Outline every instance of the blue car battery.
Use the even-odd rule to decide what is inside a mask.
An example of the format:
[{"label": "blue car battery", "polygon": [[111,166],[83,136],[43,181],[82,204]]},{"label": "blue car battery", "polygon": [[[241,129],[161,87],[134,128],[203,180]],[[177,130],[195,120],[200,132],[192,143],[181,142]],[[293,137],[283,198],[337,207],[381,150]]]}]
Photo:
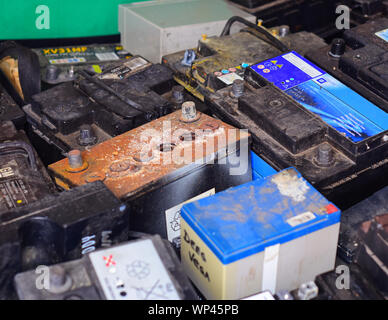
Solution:
[{"label": "blue car battery", "polygon": [[185,271],[204,296],[209,299],[240,299],[267,290],[274,293],[284,290],[290,291],[298,288],[304,283],[314,280],[316,276],[334,269],[340,223],[340,210],[325,198],[292,167],[271,176],[239,186],[183,206],[181,214],[181,259]]},{"label": "blue car battery", "polygon": [[252,179],[255,180],[261,179],[273,174],[275,174],[277,171],[273,168],[266,162],[256,154],[252,151],[251,152],[252,172]]}]

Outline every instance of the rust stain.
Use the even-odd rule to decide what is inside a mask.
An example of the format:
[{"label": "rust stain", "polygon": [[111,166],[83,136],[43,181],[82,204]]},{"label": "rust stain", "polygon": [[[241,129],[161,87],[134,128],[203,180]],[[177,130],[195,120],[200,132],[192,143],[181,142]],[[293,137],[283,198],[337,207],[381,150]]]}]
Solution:
[{"label": "rust stain", "polygon": [[[237,134],[229,133],[236,128],[204,114],[203,113],[198,121],[191,123],[180,122],[181,111],[179,110],[121,135],[99,144],[82,152],[82,160],[89,165],[82,172],[70,172],[68,160],[64,159],[48,167],[59,185],[79,186],[100,179],[118,198],[124,198],[138,192],[175,171],[193,163],[214,156],[216,152],[221,152],[239,141],[248,139],[249,133],[237,131]],[[195,133],[195,138],[188,142],[183,132]],[[169,123],[171,134],[166,134],[165,123]],[[173,161],[176,157],[180,161]],[[141,137],[149,137],[142,140]]]}]

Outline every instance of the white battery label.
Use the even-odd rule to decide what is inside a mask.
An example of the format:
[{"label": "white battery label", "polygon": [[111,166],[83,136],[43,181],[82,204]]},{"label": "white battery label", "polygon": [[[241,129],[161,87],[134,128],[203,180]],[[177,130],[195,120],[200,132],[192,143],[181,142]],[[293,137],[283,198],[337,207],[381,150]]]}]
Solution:
[{"label": "white battery label", "polygon": [[306,212],[301,214],[287,220],[287,223],[293,227],[295,227],[301,224],[314,220],[317,217],[311,212]]},{"label": "white battery label", "polygon": [[98,60],[103,61],[110,61],[119,60],[120,58],[113,52],[108,52],[104,53],[95,53],[95,57],[96,56]]},{"label": "white battery label", "polygon": [[314,78],[319,76],[323,74],[318,70],[313,67],[306,62],[301,59],[293,53],[291,53],[283,55],[283,58],[304,72],[308,75],[313,78]]},{"label": "white battery label", "polygon": [[181,300],[174,285],[151,240],[150,239],[130,243],[109,249],[96,251],[89,254],[90,260],[97,275],[97,277],[105,295],[108,300]]},{"label": "white battery label", "polygon": [[387,42],[388,42],[388,29],[387,29],[380,31],[374,34],[377,36]]},{"label": "white battery label", "polygon": [[0,178],[5,178],[10,177],[15,175],[15,174],[12,168],[10,167],[6,167],[4,168],[0,168]]},{"label": "white battery label", "polygon": [[78,63],[82,63],[86,62],[86,59],[84,58],[67,58],[63,59],[51,59],[49,60],[50,64],[65,64]]},{"label": "white battery label", "polygon": [[181,217],[181,209],[185,204],[202,199],[215,194],[215,188],[212,189],[186,201],[171,208],[165,211],[166,221],[167,237],[170,242],[171,242],[176,238],[180,238],[181,232],[181,225],[180,221]]},{"label": "white battery label", "polygon": [[231,85],[236,80],[244,80],[243,78],[236,73],[229,73],[218,77],[218,79],[225,83],[227,85]]}]

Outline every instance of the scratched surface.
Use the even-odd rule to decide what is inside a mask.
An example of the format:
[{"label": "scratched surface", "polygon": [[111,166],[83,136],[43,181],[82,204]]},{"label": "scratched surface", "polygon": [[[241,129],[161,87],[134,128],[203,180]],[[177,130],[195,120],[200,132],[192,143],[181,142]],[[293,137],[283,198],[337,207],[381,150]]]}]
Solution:
[{"label": "scratched surface", "polygon": [[[202,113],[198,120],[192,123],[185,123],[180,120],[181,111],[177,111],[171,114],[149,123],[102,143],[82,152],[82,156],[84,163],[83,170],[74,170],[70,169],[67,158],[49,166],[49,170],[56,177],[57,183],[66,188],[77,186],[98,180],[103,181],[106,185],[117,197],[122,198],[137,193],[161,180],[165,183],[169,180],[169,176],[186,166],[193,166],[195,162],[214,155],[218,152],[222,155],[224,150],[235,150],[236,143],[242,140],[247,141],[249,134],[245,132],[235,131],[233,127]],[[169,144],[173,146],[172,151],[168,151]]]},{"label": "scratched surface", "polygon": [[197,233],[215,253],[224,257],[240,254],[246,255],[262,251],[266,247],[278,243],[283,243],[333,224],[339,222],[340,211],[311,186],[295,169],[291,168],[261,180],[254,181],[238,187],[228,189],[213,196],[185,205],[182,210],[182,217]]}]

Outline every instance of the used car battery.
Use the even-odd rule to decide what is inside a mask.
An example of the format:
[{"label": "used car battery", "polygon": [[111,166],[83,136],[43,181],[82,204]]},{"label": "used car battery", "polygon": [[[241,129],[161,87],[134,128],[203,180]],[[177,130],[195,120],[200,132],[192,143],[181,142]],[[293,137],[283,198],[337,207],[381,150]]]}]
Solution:
[{"label": "used car battery", "polygon": [[171,244],[156,235],[143,238],[106,249],[98,250],[87,255],[82,259],[49,267],[50,277],[47,282],[47,286],[40,290],[36,287],[37,275],[34,270],[18,274],[15,278],[15,283],[19,299],[24,300],[195,300],[197,296],[193,288],[172,248]]},{"label": "used car battery", "polygon": [[54,192],[54,185],[47,172],[25,134],[23,130],[17,130],[11,121],[0,122],[0,214],[11,209],[24,206],[40,199],[50,193]]},{"label": "used car battery", "polygon": [[0,84],[0,122],[7,121],[12,121],[16,128],[18,129],[22,129],[25,123],[25,115],[24,113],[11,97],[7,92],[4,87]]},{"label": "used car battery", "polygon": [[290,291],[298,288],[303,284],[313,280],[318,275],[334,269],[340,223],[340,210],[326,199],[316,190],[292,167],[277,174],[230,189],[212,196],[183,206],[181,216],[181,260],[186,273],[205,297],[209,299],[239,299],[266,290],[275,293],[283,290]]},{"label": "used car battery", "polygon": [[69,153],[68,159],[64,159],[49,166],[49,170],[55,178],[58,186],[67,189],[96,180],[104,181],[116,196],[131,207],[131,230],[160,235],[173,242],[179,247],[180,231],[180,209],[183,203],[214,194],[227,188],[251,181],[252,175],[250,158],[249,135],[246,130],[239,130],[218,120],[196,111],[193,102],[187,102],[183,105],[182,110],[153,121],[117,137],[97,145],[83,152],[76,150]]},{"label": "used car battery", "polygon": [[102,73],[107,65],[120,60],[124,61],[131,58],[131,54],[125,50],[120,44],[94,44],[92,45],[66,46],[62,47],[39,48],[33,50],[38,56],[41,69],[41,80],[47,85],[55,85],[64,82],[76,80],[76,72],[81,69],[84,69],[91,74],[97,74]]},{"label": "used car battery", "polygon": [[238,80],[230,87],[219,90],[207,99],[210,108],[220,119],[240,128],[249,128],[253,141],[251,149],[274,169],[278,171],[293,165],[323,194],[343,209],[347,208],[386,185],[385,177],[388,171],[388,114],[378,107],[297,53],[290,52],[248,67],[244,82]]},{"label": "used car battery", "polygon": [[[285,26],[274,29],[275,33],[280,33],[277,37],[270,31],[265,28],[257,26],[239,17],[233,17],[228,22],[220,37],[207,37],[204,35],[202,40],[200,40],[196,50],[192,49],[187,51],[183,51],[163,57],[162,62],[170,68],[174,73],[175,80],[181,85],[185,87],[188,91],[201,100],[207,95],[232,84],[235,79],[243,80],[245,69],[250,65],[259,61],[270,58],[279,54],[283,51],[287,51],[289,47],[304,53],[311,49],[323,47],[326,43],[320,37],[308,32],[289,33],[289,28]],[[230,35],[230,29],[234,22],[244,23],[251,28],[243,29],[238,33]]]},{"label": "used car battery", "polygon": [[125,204],[122,204],[102,182],[98,181],[93,183],[54,195],[50,195],[29,205],[4,212],[0,214],[0,252],[2,258],[0,262],[0,298],[12,298],[12,285],[13,277],[16,273],[38,267],[40,265],[50,265],[80,258],[84,255],[101,247],[107,247],[128,240],[129,224],[129,212]]},{"label": "used car battery", "polygon": [[[63,155],[74,148],[83,150],[134,128],[151,120],[170,113],[176,106],[173,93],[170,94],[172,100],[168,100],[163,95],[169,94],[174,89],[174,83],[172,72],[165,66],[150,63],[141,57],[137,56],[122,62],[118,62],[110,65],[104,72],[92,76],[84,71],[80,71],[81,76],[79,80],[58,85],[37,95],[33,96],[33,102],[23,108],[27,115],[27,121],[31,124],[33,133],[51,144],[53,148]],[[58,154],[51,163],[57,161],[61,158]]]},{"label": "used car battery", "polygon": [[388,112],[388,91],[386,71],[388,66],[388,18],[382,18],[373,20],[344,32],[343,38],[334,39],[331,45],[309,52],[306,56],[325,70],[381,108]]}]

